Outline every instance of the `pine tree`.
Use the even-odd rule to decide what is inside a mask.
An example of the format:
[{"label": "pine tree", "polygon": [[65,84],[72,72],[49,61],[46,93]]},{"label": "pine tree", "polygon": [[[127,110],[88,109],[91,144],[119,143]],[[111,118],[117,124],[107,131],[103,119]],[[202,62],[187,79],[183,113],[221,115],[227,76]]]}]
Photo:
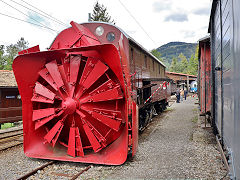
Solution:
[{"label": "pine tree", "polygon": [[188,69],[188,63],[187,59],[184,55],[183,53],[180,53],[178,57],[180,59],[179,68],[180,69],[178,69],[180,73],[187,73]]},{"label": "pine tree", "polygon": [[176,57],[173,57],[172,62],[170,66],[170,72],[178,72],[178,62]]},{"label": "pine tree", "polygon": [[27,48],[28,48],[28,42],[23,39],[25,38],[21,37],[20,40],[18,40],[16,45],[18,49],[18,51],[21,51]]},{"label": "pine tree", "polygon": [[188,69],[188,73],[193,75],[197,75],[198,67],[198,52],[199,48],[197,45],[195,52],[195,54],[192,54],[192,55],[189,61]]},{"label": "pine tree", "polygon": [[91,21],[99,21],[113,23],[115,24],[114,20],[111,20],[111,15],[110,17],[107,11],[107,8],[102,4],[101,6],[97,1],[94,7],[93,12],[90,17]]}]

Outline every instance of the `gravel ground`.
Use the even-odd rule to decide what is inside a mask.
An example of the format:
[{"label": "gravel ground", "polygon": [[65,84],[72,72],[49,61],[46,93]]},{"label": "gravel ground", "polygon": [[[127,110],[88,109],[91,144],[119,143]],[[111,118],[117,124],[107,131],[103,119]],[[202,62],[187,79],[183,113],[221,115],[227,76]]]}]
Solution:
[{"label": "gravel ground", "polygon": [[222,179],[227,173],[225,170],[221,160],[220,154],[217,149],[216,142],[211,130],[204,130],[199,127],[201,122],[198,120],[196,100],[195,98],[189,97],[187,101],[179,104],[174,103],[168,111],[157,117],[155,117],[153,121],[140,137],[138,152],[132,160],[127,161],[124,165],[115,167],[106,167],[102,166],[101,172],[92,170],[84,173],[82,177],[96,179],[100,178],[111,179],[178,179]]},{"label": "gravel ground", "polygon": [[[168,110],[159,116],[155,117],[146,130],[140,136],[138,152],[134,158],[130,159],[120,166],[114,166],[92,165],[92,168],[82,174],[78,179],[172,179],[220,179],[227,174],[223,166],[220,155],[217,149],[216,143],[211,131],[200,128],[201,119],[198,119],[197,110],[196,99],[189,97],[187,101],[179,104],[174,103]],[[46,160],[33,159],[26,157],[23,153],[22,145],[2,152],[0,152],[0,179],[14,179],[47,162]],[[46,168],[29,179],[71,179],[66,175],[74,175],[89,165],[85,164],[66,162],[59,162]],[[59,176],[61,172],[65,176]]]},{"label": "gravel ground", "polygon": [[12,180],[16,179],[24,174],[28,172],[32,169],[36,168],[43,164],[47,162],[46,160],[41,160],[29,158],[24,155],[23,150],[23,146],[21,145],[14,147],[0,152],[0,165],[1,163],[0,170],[0,179],[3,180]]}]

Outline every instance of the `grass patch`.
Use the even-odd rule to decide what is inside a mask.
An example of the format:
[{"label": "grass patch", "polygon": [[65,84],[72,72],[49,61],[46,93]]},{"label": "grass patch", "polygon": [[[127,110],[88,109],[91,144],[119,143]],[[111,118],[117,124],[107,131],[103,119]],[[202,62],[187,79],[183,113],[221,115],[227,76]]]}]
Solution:
[{"label": "grass patch", "polygon": [[198,116],[195,116],[192,120],[193,123],[197,123],[198,119]]},{"label": "grass patch", "polygon": [[169,112],[174,110],[174,108],[169,107],[168,106],[166,110],[163,111],[165,112]]},{"label": "grass patch", "polygon": [[14,124],[12,123],[5,123],[1,125],[1,129],[6,129],[12,127],[14,127]]},{"label": "grass patch", "polygon": [[191,110],[194,112],[197,112],[198,110],[199,109],[195,108]]},{"label": "grass patch", "polygon": [[193,132],[190,136],[189,140],[192,141],[193,141]]}]

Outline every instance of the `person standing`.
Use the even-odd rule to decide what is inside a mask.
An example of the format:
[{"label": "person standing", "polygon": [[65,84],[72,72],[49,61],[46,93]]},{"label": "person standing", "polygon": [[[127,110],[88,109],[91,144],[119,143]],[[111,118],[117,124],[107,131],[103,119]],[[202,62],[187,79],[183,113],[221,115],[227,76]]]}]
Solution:
[{"label": "person standing", "polygon": [[180,97],[181,101],[183,101],[184,91],[182,88],[180,91]]},{"label": "person standing", "polygon": [[185,100],[186,100],[188,92],[186,88],[184,91],[184,96]]},{"label": "person standing", "polygon": [[180,103],[180,91],[178,87],[176,91],[177,103]]}]

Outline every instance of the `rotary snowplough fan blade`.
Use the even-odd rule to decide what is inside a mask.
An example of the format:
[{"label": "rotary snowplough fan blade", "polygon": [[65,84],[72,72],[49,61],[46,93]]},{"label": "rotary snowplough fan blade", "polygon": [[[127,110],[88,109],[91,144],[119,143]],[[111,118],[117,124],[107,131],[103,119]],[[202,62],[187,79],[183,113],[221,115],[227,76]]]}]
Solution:
[{"label": "rotary snowplough fan blade", "polygon": [[33,92],[33,96],[31,100],[33,104],[33,116],[32,120],[35,124],[35,130],[42,128],[46,130],[46,132],[43,138],[45,144],[49,144],[54,148],[56,144],[62,145],[66,147],[66,153],[72,157],[81,156],[83,157],[86,153],[96,153],[103,149],[119,137],[122,124],[124,123],[119,104],[124,99],[120,84],[118,80],[111,69],[99,59],[92,57],[86,57],[79,54],[67,55],[64,59],[58,60],[53,60],[45,64],[45,66],[37,73],[40,75],[35,85]]}]

